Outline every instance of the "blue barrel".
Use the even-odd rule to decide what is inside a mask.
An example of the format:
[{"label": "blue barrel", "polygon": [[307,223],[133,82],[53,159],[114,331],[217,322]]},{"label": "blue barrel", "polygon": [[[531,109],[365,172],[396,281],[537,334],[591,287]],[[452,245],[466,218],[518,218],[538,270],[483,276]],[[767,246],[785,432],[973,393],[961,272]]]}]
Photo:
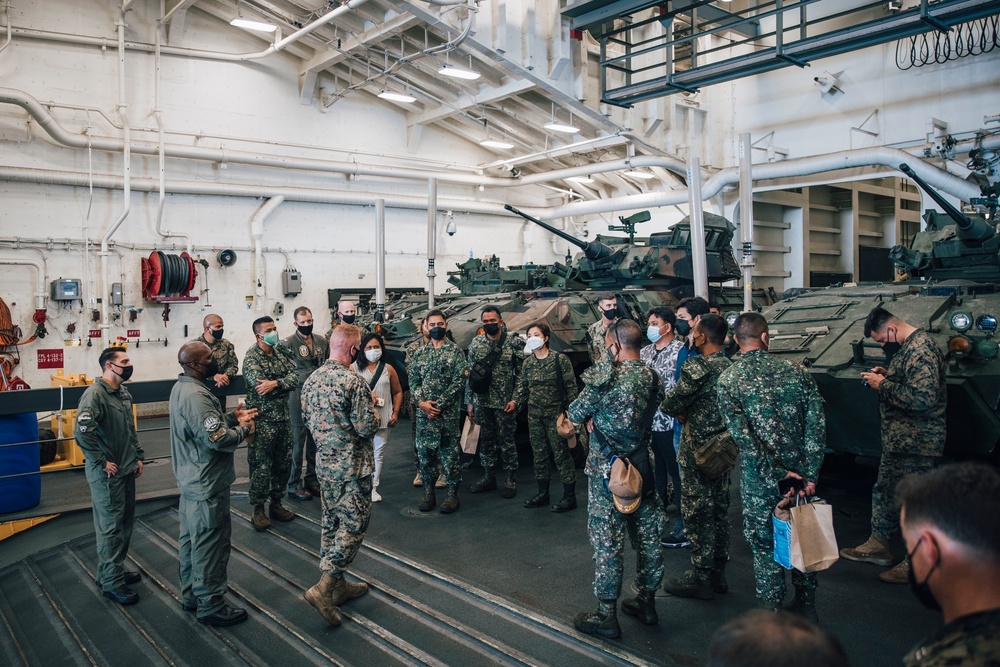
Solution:
[{"label": "blue barrel", "polygon": [[0,445],[29,442],[30,444],[16,446],[0,446],[0,514],[24,510],[39,505],[41,496],[41,479],[39,474],[4,479],[5,476],[31,472],[38,473],[40,468],[37,418],[35,412],[15,415],[0,416]]}]

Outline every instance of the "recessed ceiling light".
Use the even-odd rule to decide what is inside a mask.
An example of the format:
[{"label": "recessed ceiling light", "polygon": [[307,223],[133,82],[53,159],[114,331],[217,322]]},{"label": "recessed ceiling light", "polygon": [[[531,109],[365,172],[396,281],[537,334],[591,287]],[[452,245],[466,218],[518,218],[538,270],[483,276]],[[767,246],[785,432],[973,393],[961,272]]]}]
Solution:
[{"label": "recessed ceiling light", "polygon": [[447,65],[438,70],[438,73],[445,76],[467,80],[476,80],[481,77],[481,73],[469,69]]},{"label": "recessed ceiling light", "polygon": [[498,140],[492,139],[487,139],[480,142],[480,145],[485,147],[501,149],[510,149],[514,147],[514,145],[510,143]]},{"label": "recessed ceiling light", "polygon": [[238,17],[233,19],[230,23],[233,26],[249,30],[253,30],[263,32],[274,32],[278,26],[264,22]]},{"label": "recessed ceiling light", "polygon": [[643,180],[650,180],[656,178],[654,175],[648,172],[634,169],[626,171],[622,174],[632,178]]},{"label": "recessed ceiling light", "polygon": [[388,91],[383,91],[378,94],[378,98],[404,103],[412,103],[416,101],[415,97],[405,94]]},{"label": "recessed ceiling light", "polygon": [[574,126],[553,121],[545,124],[543,128],[555,132],[574,134],[580,132],[580,129]]},{"label": "recessed ceiling light", "polygon": [[583,184],[592,184],[595,182],[594,179],[589,176],[572,176],[565,180]]}]

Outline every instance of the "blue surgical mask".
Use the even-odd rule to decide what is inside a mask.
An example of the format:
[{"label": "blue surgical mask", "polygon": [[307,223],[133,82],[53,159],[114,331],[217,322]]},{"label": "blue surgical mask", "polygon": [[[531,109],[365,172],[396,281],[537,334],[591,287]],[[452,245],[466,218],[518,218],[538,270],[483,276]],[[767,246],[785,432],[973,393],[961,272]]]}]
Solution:
[{"label": "blue surgical mask", "polygon": [[653,325],[649,325],[647,329],[647,337],[652,343],[656,343],[662,336],[660,332],[661,327]]}]

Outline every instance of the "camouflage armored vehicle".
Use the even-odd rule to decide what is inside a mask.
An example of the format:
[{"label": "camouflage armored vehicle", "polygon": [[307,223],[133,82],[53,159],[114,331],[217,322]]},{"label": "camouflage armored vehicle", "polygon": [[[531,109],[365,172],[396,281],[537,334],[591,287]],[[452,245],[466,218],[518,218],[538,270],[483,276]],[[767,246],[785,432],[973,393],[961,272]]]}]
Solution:
[{"label": "camouflage armored vehicle", "polygon": [[946,455],[954,458],[996,454],[1000,431],[1000,362],[996,337],[1000,315],[1000,237],[996,232],[997,185],[983,189],[985,197],[972,202],[987,208],[987,216],[962,214],[904,165],[899,168],[928,193],[947,214],[929,210],[923,215],[927,227],[916,235],[909,248],[897,245],[889,253],[894,263],[909,274],[909,279],[893,283],[838,287],[808,292],[778,302],[762,311],[771,328],[770,351],[809,368],[826,401],[828,447],[837,451],[879,456],[881,450],[876,392],[862,385],[860,371],[888,365],[880,346],[863,336],[864,322],[870,310],[880,302],[893,314],[929,332],[946,355],[948,394]]}]

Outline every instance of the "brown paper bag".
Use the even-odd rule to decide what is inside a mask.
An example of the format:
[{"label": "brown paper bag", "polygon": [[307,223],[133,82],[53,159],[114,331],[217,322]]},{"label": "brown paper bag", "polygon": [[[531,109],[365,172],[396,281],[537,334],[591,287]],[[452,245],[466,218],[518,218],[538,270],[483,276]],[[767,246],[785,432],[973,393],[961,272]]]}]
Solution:
[{"label": "brown paper bag", "polygon": [[817,501],[790,507],[791,537],[791,563],[794,568],[803,572],[816,572],[827,569],[839,559],[839,551],[833,525],[833,512],[831,506],[822,501]]},{"label": "brown paper bag", "polygon": [[480,425],[476,423],[474,419],[470,417],[466,419],[461,436],[461,448],[463,453],[468,454],[475,454],[477,451],[480,432]]}]

